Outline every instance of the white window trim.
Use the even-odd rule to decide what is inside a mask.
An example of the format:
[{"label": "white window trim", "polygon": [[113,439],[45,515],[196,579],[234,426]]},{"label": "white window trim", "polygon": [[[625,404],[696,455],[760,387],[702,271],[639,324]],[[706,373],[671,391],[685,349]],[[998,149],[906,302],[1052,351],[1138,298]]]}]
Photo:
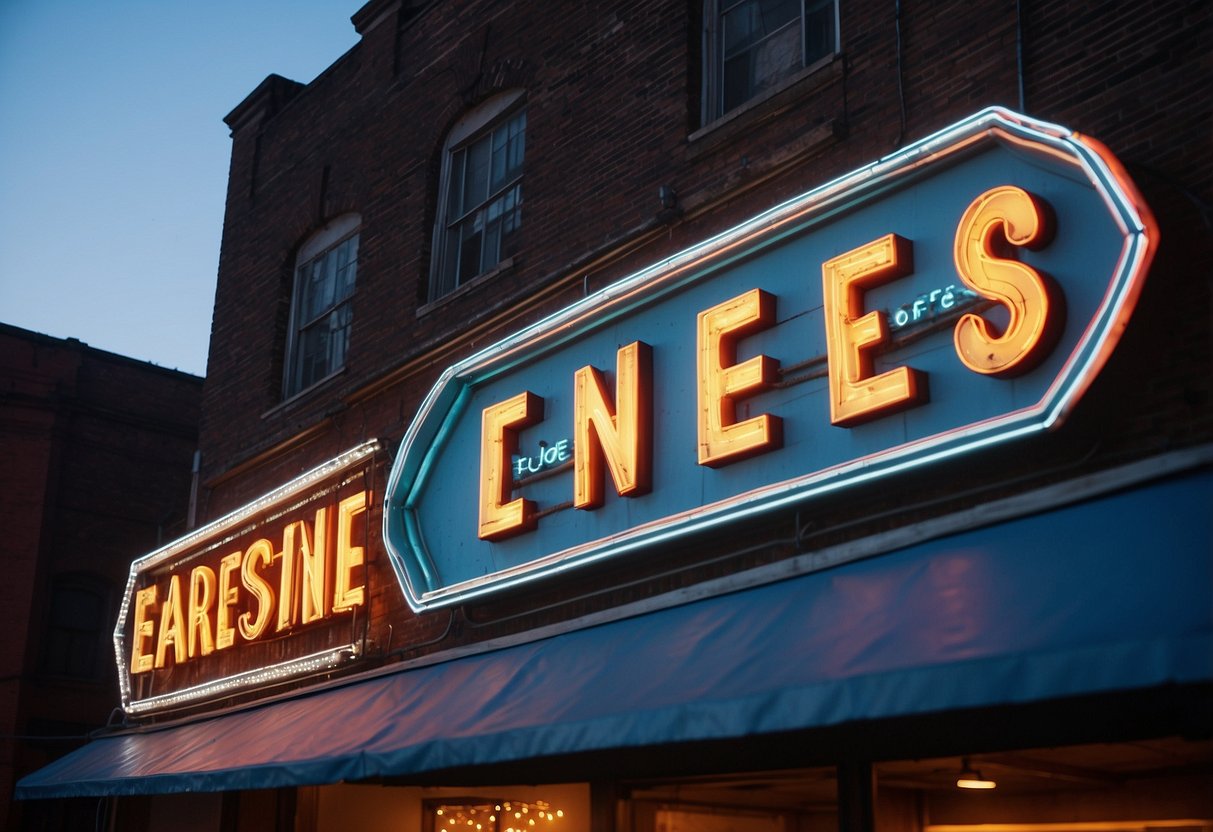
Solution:
[{"label": "white window trim", "polygon": [[332,248],[359,231],[362,223],[361,214],[347,213],[334,218],[311,235],[300,248],[296,256],[292,272],[292,287],[287,340],[283,372],[283,400],[290,400],[317,386],[343,369],[343,367],[333,367],[321,378],[308,385],[295,387],[294,381],[297,371],[299,340],[301,287],[300,283],[301,267],[328,249]]},{"label": "white window trim", "polygon": [[425,306],[429,307],[446,297],[457,293],[461,286],[456,286],[452,291],[439,295],[435,294],[445,248],[446,217],[449,187],[450,167],[454,153],[461,145],[499,120],[523,99],[526,91],[519,89],[501,93],[487,100],[461,117],[449,131],[443,146],[435,216],[432,234],[429,281]]}]

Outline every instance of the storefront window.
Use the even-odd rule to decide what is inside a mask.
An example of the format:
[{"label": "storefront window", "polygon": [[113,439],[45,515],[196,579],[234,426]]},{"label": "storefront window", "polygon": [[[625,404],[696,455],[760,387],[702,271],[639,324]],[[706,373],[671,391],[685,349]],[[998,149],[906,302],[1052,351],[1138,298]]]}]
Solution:
[{"label": "storefront window", "polygon": [[881,832],[1112,832],[1137,832],[1181,828],[1192,832],[1213,830],[1213,743],[1175,738],[972,754],[968,756],[883,762],[876,765],[876,828]]},{"label": "storefront window", "polygon": [[769,772],[746,773],[630,784],[625,810],[633,832],[834,832],[838,829],[837,784],[835,769],[831,767]]}]

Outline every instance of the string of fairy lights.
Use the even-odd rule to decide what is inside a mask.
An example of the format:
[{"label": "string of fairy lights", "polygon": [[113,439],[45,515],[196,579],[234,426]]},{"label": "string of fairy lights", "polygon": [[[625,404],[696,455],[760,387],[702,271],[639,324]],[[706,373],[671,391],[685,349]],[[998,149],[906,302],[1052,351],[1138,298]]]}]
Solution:
[{"label": "string of fairy lights", "polygon": [[436,821],[435,828],[446,830],[477,830],[481,832],[533,832],[563,818],[563,810],[554,808],[545,801],[526,802],[520,801],[503,801],[476,805],[446,805],[435,808]]}]

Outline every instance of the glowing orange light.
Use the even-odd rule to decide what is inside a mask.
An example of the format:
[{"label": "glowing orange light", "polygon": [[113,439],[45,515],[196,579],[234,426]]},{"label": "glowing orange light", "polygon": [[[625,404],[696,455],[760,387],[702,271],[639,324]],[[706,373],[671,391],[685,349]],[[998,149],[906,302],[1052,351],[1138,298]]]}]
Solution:
[{"label": "glowing orange light", "polygon": [[[301,597],[300,620],[305,624],[320,620],[328,613],[327,604],[332,591],[325,556],[329,531],[328,509],[322,506],[316,511],[313,529],[309,530],[307,522],[299,521],[289,524],[284,530],[283,553],[298,546],[298,556],[301,567]],[[348,578],[349,574],[348,567],[338,567],[336,572],[344,574],[347,578],[345,591],[349,593]],[[336,591],[336,600],[342,600],[342,591]],[[294,607],[294,603],[288,604],[283,600],[279,605]],[[294,539],[297,533],[298,542]]]},{"label": "glowing orange light", "polygon": [[964,365],[975,372],[988,375],[1014,375],[1032,369],[1048,352],[1060,331],[1062,296],[1053,281],[1027,264],[1001,254],[1009,246],[1040,248],[1048,243],[1053,233],[1046,202],[1015,186],[1000,186],[984,192],[968,206],[959,223],[954,244],[954,259],[959,276],[973,291],[1006,307],[1010,320],[1001,335],[993,332],[988,321],[972,312],[962,316],[953,331],[956,350]]},{"label": "glowing orange light", "polygon": [[232,619],[231,610],[238,600],[238,582],[232,578],[240,569],[243,557],[243,551],[236,551],[222,558],[219,566],[215,640],[217,649],[225,649],[234,645],[236,632]]},{"label": "glowing orange light", "polygon": [[149,616],[150,609],[157,602],[158,587],[154,584],[136,592],[134,608],[134,622],[132,634],[132,651],[131,670],[132,674],[151,671],[153,667],[154,655],[145,651],[154,636],[154,622]]},{"label": "glowing orange light", "polygon": [[214,649],[213,635],[208,615],[215,593],[215,572],[203,564],[191,569],[188,605],[187,629],[188,655],[191,659],[199,655],[209,655]]},{"label": "glowing orange light", "polygon": [[510,500],[511,487],[510,458],[517,450],[517,430],[542,420],[543,399],[527,390],[507,400],[483,409],[480,486],[479,538],[489,540],[501,539],[535,528],[535,502],[522,498]]},{"label": "glowing orange light", "polygon": [[924,401],[926,397],[925,377],[919,372],[904,366],[873,375],[872,351],[888,339],[887,321],[880,311],[863,312],[864,291],[908,274],[912,269],[912,249],[910,241],[895,234],[890,234],[826,261],[822,264],[830,401],[831,423],[840,426],[851,426]]},{"label": "glowing orange light", "polygon": [[[333,610],[343,611],[365,603],[365,589],[363,583],[354,583],[353,572],[365,563],[365,548],[353,544],[354,518],[366,511],[369,499],[369,492],[361,491],[340,501],[337,506],[337,531],[335,580]],[[317,528],[321,525],[318,513]]]},{"label": "glowing orange light", "polygon": [[604,502],[604,460],[610,471],[617,494],[630,497],[646,493],[651,489],[652,454],[652,394],[651,347],[638,341],[617,350],[616,407],[611,404],[601,372],[592,366],[586,366],[576,371],[574,378],[574,507],[581,509],[597,508]]},{"label": "glowing orange light", "polygon": [[260,570],[272,564],[275,554],[271,543],[265,539],[258,539],[247,549],[242,563],[241,574],[243,586],[253,595],[256,602],[256,612],[250,609],[240,616],[238,623],[241,636],[246,640],[251,641],[260,637],[270,624],[271,614],[274,608],[274,589],[262,575]]},{"label": "glowing orange light", "polygon": [[762,290],[755,289],[699,313],[697,319],[698,389],[698,463],[711,467],[717,467],[782,446],[782,419],[767,413],[738,422],[736,418],[735,399],[752,396],[776,381],[779,362],[765,355],[758,355],[736,365],[736,340],[772,325],[775,317],[775,296]]},{"label": "glowing orange light", "polygon": [[173,574],[170,579],[166,596],[161,608],[156,651],[155,668],[163,668],[166,663],[168,646],[172,646],[175,664],[185,662],[187,656],[184,613],[182,603],[181,575]]}]

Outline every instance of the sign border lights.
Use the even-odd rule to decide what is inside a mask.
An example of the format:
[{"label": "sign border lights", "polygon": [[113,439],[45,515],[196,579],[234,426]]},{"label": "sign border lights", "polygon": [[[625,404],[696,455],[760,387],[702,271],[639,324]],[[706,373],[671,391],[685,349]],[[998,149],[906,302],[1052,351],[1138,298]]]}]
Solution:
[{"label": "sign border lights", "polygon": [[136,589],[139,577],[149,571],[167,565],[172,566],[177,560],[188,561],[194,549],[217,540],[237,538],[262,516],[274,510],[289,511],[316,485],[365,463],[383,448],[377,439],[361,444],[318,466],[231,513],[134,561],[131,566],[113,637],[122,705],[127,714],[136,715],[190,704],[223,695],[229,695],[260,686],[338,667],[359,654],[360,644],[353,642],[270,665],[246,670],[189,687],[136,699],[132,697],[131,663],[132,657],[126,631],[128,617],[135,613]]},{"label": "sign border lights", "polygon": [[[888,156],[808,192],[614,284],[446,369],[425,399],[403,439],[389,476],[383,515],[384,542],[408,603],[416,611],[453,604],[599,559],[668,541],[823,494],[1059,426],[1101,370],[1122,334],[1142,288],[1159,236],[1153,217],[1122,166],[1100,142],[1062,127],[1000,108],[988,108]],[[426,544],[418,513],[424,489],[461,419],[481,419],[468,410],[473,390],[612,322],[625,323],[628,316],[727,267],[763,247],[879,200],[884,195],[968,158],[993,144],[1051,160],[1101,200],[1121,241],[1111,276],[1095,288],[1095,312],[1080,328],[1056,375],[1035,403],[774,482],[552,551],[540,551],[525,563],[489,568],[480,576],[444,583]],[[974,277],[973,287],[1005,306],[1011,319],[1002,338],[985,331],[981,317],[965,312],[956,328],[956,350],[962,365],[974,373],[1007,376],[1030,370],[1051,346],[1054,294],[1050,279],[1016,260],[999,258],[990,234],[992,214],[1010,244],[1032,248],[1047,243],[1052,226],[1048,208],[1017,187],[988,190],[962,216],[955,244],[956,267]],[[836,298],[825,306],[846,313],[827,325],[827,346],[854,350],[854,355],[831,354],[831,364],[847,368],[842,382],[830,372],[832,420],[835,425],[858,424],[923,399],[913,372],[873,374],[865,351],[888,336],[883,316],[862,315],[860,292],[910,271],[908,242],[892,234],[822,264]],[[482,442],[495,443],[480,456],[489,490],[481,496],[481,540],[501,539],[536,527],[536,505],[513,497],[508,477],[518,431],[543,419],[543,399],[521,390],[486,411]],[[734,364],[730,340],[763,328],[772,316],[771,299],[760,288],[699,314],[700,344],[727,354],[706,384],[719,383],[716,399],[763,388],[779,367],[762,355]],[[641,470],[630,470],[635,450],[651,440],[645,435],[623,437],[624,421],[609,408],[610,391],[592,366],[578,371],[576,384],[595,430],[574,440],[577,451],[593,443],[592,464],[605,455],[619,495],[646,493],[644,454],[636,458]],[[726,413],[720,425],[702,415],[699,464],[715,467],[781,446],[779,418],[743,419]],[[619,349],[619,407],[641,415],[650,407],[643,384],[632,393],[625,383],[637,376],[647,383],[648,346],[640,342]],[[586,482],[602,483],[603,470],[586,472]],[[703,444],[704,418],[710,435],[720,447]],[[886,402],[868,394],[884,384]],[[856,381],[872,381],[871,390],[859,390]]]}]

